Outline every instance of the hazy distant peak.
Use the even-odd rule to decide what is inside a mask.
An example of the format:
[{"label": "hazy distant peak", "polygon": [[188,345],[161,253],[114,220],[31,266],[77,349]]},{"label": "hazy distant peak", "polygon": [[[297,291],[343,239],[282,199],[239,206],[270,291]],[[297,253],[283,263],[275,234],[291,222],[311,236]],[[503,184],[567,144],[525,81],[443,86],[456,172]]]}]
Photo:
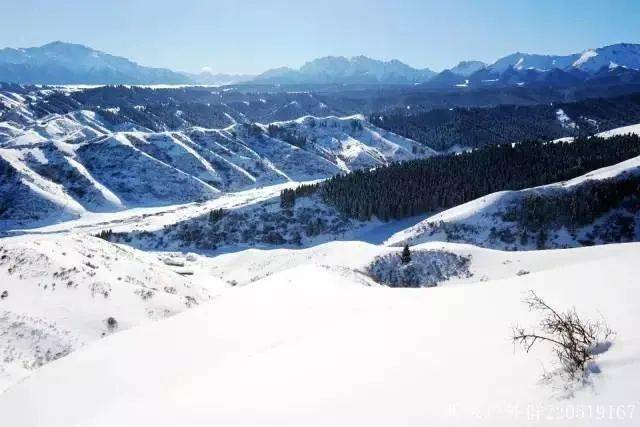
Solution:
[{"label": "hazy distant peak", "polygon": [[468,61],[462,61],[449,70],[454,74],[466,77],[484,68],[488,65],[481,61],[470,60]]},{"label": "hazy distant peak", "polygon": [[424,82],[431,78],[435,73],[427,69],[416,69],[396,59],[385,61],[370,58],[363,55],[348,58],[343,56],[325,56],[306,62],[299,70],[283,69],[270,70],[258,76],[255,80],[286,84],[297,83],[305,83],[318,84],[329,83],[350,84],[409,83]]},{"label": "hazy distant peak", "polygon": [[193,82],[185,75],[165,69],[140,66],[129,59],[108,54],[83,45],[59,41],[55,41],[38,47],[18,49],[7,48],[0,50],[0,81],[4,81],[20,83],[40,84],[155,84],[160,83],[173,84]]}]

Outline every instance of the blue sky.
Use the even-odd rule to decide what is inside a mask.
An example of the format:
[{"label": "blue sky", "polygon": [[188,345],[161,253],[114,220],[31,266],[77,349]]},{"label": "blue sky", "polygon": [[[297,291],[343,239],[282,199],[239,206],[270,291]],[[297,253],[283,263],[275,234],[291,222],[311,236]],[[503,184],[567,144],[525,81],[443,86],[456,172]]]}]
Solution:
[{"label": "blue sky", "polygon": [[563,54],[619,42],[640,42],[640,0],[376,0],[222,0],[0,0],[0,44],[13,47],[28,47],[58,40],[80,43],[111,53],[127,57],[145,65],[195,71],[209,66],[213,71],[257,73],[273,67],[285,65],[296,67],[313,58],[329,55],[365,55],[382,59],[396,58],[416,67],[428,67],[438,70],[452,66],[464,58],[491,61],[514,51]]}]

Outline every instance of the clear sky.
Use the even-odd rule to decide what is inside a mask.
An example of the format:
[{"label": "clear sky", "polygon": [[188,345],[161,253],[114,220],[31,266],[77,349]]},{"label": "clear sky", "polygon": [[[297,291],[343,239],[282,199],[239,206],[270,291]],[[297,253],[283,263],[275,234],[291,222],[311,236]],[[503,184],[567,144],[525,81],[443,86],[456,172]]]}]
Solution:
[{"label": "clear sky", "polygon": [[207,67],[216,72],[256,73],[282,65],[298,67],[308,60],[325,55],[364,55],[381,59],[397,58],[415,67],[448,68],[465,59],[477,59],[489,62],[514,51],[563,54],[619,42],[640,43],[640,0],[270,0],[0,0],[0,45],[14,47],[30,47],[57,40],[81,43],[110,53],[127,57],[144,65],[194,71]]}]

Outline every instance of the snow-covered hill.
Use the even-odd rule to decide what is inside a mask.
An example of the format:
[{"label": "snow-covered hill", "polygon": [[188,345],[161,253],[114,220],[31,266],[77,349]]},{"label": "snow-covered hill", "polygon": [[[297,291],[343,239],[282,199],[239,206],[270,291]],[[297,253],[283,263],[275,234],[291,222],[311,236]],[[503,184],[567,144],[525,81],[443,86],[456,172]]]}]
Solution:
[{"label": "snow-covered hill", "polygon": [[640,135],[640,124],[634,124],[636,125],[631,125],[613,129],[599,133],[595,136],[603,137],[604,138],[608,138],[619,135],[625,135],[629,134]]},{"label": "snow-covered hill", "polygon": [[201,287],[188,277],[180,274],[184,269],[169,261],[163,262],[157,257],[126,247],[121,247],[84,234],[48,236],[24,236],[0,239],[0,294],[4,295],[0,301],[0,391],[43,365],[66,355],[113,332],[122,331],[146,322],[163,319],[209,300],[224,283],[213,279]]},{"label": "snow-covered hill", "polygon": [[217,197],[222,192],[234,191],[286,182],[327,178],[338,173],[405,160],[433,155],[434,151],[423,145],[375,127],[359,116],[322,118],[306,116],[292,121],[263,124],[236,123],[220,130],[189,126],[176,131],[154,132],[133,123],[124,122],[115,125],[94,111],[79,110],[64,114],[50,114],[41,119],[34,118],[30,102],[41,94],[22,95],[4,91],[3,105],[10,109],[0,127],[0,166],[4,178],[0,183],[0,228],[31,226],[73,218],[88,212],[114,211],[133,207],[178,204]]},{"label": "snow-covered hill", "polygon": [[[309,265],[290,268],[243,287],[234,287],[211,303],[160,323],[148,324],[107,338],[46,366],[0,396],[0,413],[16,427],[81,425],[86,426],[136,425],[141,426],[277,425],[344,426],[424,425],[473,426],[552,425],[608,426],[635,425],[634,399],[640,392],[637,364],[638,344],[638,288],[632,278],[638,276],[638,243],[550,252],[564,257],[561,265],[544,251],[525,254],[541,266],[537,271],[496,280],[430,289],[394,289],[366,286],[351,272]],[[565,384],[560,376],[552,376],[551,384],[539,382],[544,369],[553,374],[556,368],[551,347],[537,346],[530,355],[514,349],[508,336],[515,321],[528,326],[540,319],[520,301],[530,288],[560,310],[574,307],[585,316],[605,319],[617,332],[611,348],[597,359],[598,372],[589,374],[586,383]],[[495,265],[501,268],[524,254],[487,251],[487,257],[497,254]],[[576,408],[592,408],[583,416],[572,416]]]},{"label": "snow-covered hill", "polygon": [[[412,227],[395,234],[386,242],[391,245],[415,244],[428,241],[449,241],[468,242],[482,246],[514,250],[555,247],[567,247],[640,240],[640,210],[637,205],[640,185],[640,156],[612,166],[593,171],[577,178],[564,182],[516,191],[505,191],[494,193],[444,211],[428,218]],[[628,127],[619,129],[618,134],[630,133],[636,127]]]}]

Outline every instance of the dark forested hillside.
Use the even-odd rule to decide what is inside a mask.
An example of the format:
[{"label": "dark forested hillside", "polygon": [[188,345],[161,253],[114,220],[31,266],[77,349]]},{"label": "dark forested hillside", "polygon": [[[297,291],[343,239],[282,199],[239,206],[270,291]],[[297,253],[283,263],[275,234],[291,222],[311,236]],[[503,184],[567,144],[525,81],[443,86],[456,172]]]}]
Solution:
[{"label": "dark forested hillside", "polygon": [[[559,194],[531,194],[520,202],[509,206],[502,214],[503,221],[516,222],[521,229],[521,233],[531,233],[540,236],[548,236],[552,231],[564,227],[570,231],[592,224],[603,215],[615,210],[617,213],[591,233],[598,231],[598,237],[601,241],[608,242],[633,241],[635,224],[634,216],[640,209],[640,178],[637,174],[623,179],[595,181],[587,181],[569,191]],[[588,240],[593,241],[594,235]]]},{"label": "dark forested hillside", "polygon": [[[364,220],[375,216],[383,220],[406,217],[452,207],[496,191],[521,189],[566,180],[603,167],[640,155],[640,136],[628,135],[608,139],[596,138],[578,139],[572,143],[551,143],[535,142],[490,146],[463,154],[442,156],[406,162],[367,171],[359,171],[346,175],[334,177],[318,186],[325,201],[334,206],[348,216]],[[305,187],[304,194],[309,192]]]},{"label": "dark forested hillside", "polygon": [[[551,107],[551,103],[580,100],[586,97],[610,97],[620,92],[609,90],[572,91],[535,87],[507,87],[435,90],[419,86],[336,86],[288,87],[252,85],[237,85],[223,88],[201,87],[160,88],[117,86],[108,86],[72,91],[48,90],[47,94],[30,102],[30,107],[40,118],[52,113],[62,114],[80,110],[91,110],[99,113],[115,125],[127,122],[157,131],[182,129],[189,126],[226,127],[235,121],[269,123],[275,121],[295,119],[305,115],[325,117],[331,115],[342,116],[360,113],[371,116],[377,124],[430,145],[447,148],[453,145],[478,146],[493,142],[512,142],[514,137],[520,140],[567,134],[556,119],[557,108]],[[579,112],[566,103],[566,113],[588,133],[598,126],[588,126],[594,120],[600,124],[600,131],[637,121],[638,97],[627,96],[606,101],[596,99],[577,103]],[[538,111],[513,107],[493,107],[506,104],[516,106],[542,105]],[[0,83],[0,90],[25,90]],[[617,107],[617,116],[611,113],[611,107]],[[627,87],[622,93],[629,93],[634,87]],[[582,114],[588,119],[580,120]]]},{"label": "dark forested hillside", "polygon": [[373,124],[425,144],[436,150],[444,151],[456,146],[477,148],[486,145],[528,140],[549,140],[565,136],[583,136],[610,129],[640,122],[640,93],[623,97],[590,99],[572,103],[543,104],[532,106],[501,106],[490,108],[463,108],[441,109],[418,112],[404,109],[386,113],[370,114],[370,120]]}]

